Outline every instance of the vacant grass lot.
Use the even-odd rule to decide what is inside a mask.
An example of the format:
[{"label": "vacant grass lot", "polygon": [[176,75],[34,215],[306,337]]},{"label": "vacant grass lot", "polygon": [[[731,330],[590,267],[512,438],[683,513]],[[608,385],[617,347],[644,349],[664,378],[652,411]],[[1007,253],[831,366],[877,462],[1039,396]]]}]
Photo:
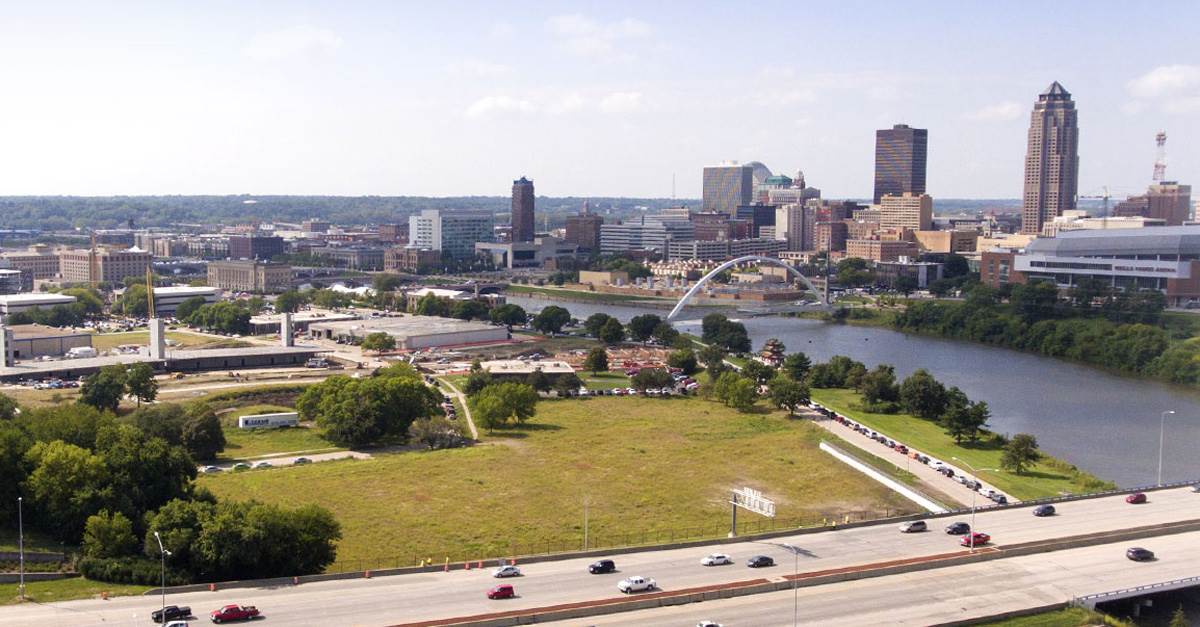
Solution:
[{"label": "vacant grass lot", "polygon": [[[979,470],[981,479],[1022,500],[1071,493],[1094,491],[1101,487],[1095,477],[1077,470],[1062,461],[1046,456],[1032,468],[1019,475],[1008,471],[981,470],[999,468],[1002,451],[998,446],[983,443],[959,445],[937,424],[905,414],[879,414],[859,410],[860,395],[852,390],[840,389],[812,389],[812,399],[889,437],[949,463],[954,463],[951,457],[958,457]],[[954,464],[965,469],[963,464]]]},{"label": "vacant grass lot", "polygon": [[[79,599],[96,598],[103,592],[108,592],[110,596],[142,594],[151,588],[147,586],[139,586],[99,582],[80,577],[54,581],[26,582],[26,594],[27,602],[48,603]],[[11,605],[19,602],[18,585],[14,584],[0,584],[0,605]]]},{"label": "vacant grass lot", "polygon": [[237,419],[242,416],[268,413],[291,412],[294,408],[277,405],[261,404],[243,407],[221,415],[222,426],[226,437],[226,447],[219,459],[224,460],[231,460],[252,458],[275,454],[295,452],[333,451],[341,449],[321,437],[319,430],[310,425],[291,428],[261,429],[238,429]]},{"label": "vacant grass lot", "polygon": [[[248,343],[236,340],[223,339],[183,332],[168,331],[165,335],[168,339],[178,343],[176,347],[183,348],[229,347],[248,346]],[[123,345],[147,345],[149,341],[149,330],[118,333],[102,333],[94,334],[92,340],[93,347],[98,351],[108,350]]]},{"label": "vacant grass lot", "polygon": [[[484,444],[465,449],[378,455],[372,460],[337,461],[263,472],[204,476],[198,481],[222,498],[249,499],[288,504],[317,503],[331,509],[344,527],[337,569],[409,565],[422,558],[478,559],[537,551],[578,549],[582,543],[583,500],[590,499],[590,545],[601,546],[722,535],[728,530],[730,488],[755,486],[777,501],[778,524],[803,518],[810,523],[850,513],[854,518],[913,510],[913,506],[818,450],[822,431],[806,421],[788,419],[779,412],[740,414],[715,403],[689,398],[606,397],[542,402],[533,423],[525,428],[486,435]],[[746,513],[738,521],[750,532],[767,519]]]},{"label": "vacant grass lot", "polygon": [[626,388],[630,386],[630,378],[621,372],[601,372],[593,374],[589,371],[579,371],[579,375],[589,389],[603,389]]},{"label": "vacant grass lot", "polygon": [[1109,625],[1119,627],[1130,625],[1129,623],[1112,618],[1101,613],[1081,608],[1069,608],[1022,617],[1012,618],[993,622],[981,623],[981,627],[1084,627],[1098,625]]}]

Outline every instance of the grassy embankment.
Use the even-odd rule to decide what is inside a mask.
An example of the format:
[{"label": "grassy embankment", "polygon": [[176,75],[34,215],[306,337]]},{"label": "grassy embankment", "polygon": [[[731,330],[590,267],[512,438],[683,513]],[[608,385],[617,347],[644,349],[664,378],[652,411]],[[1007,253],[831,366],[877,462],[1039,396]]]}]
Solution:
[{"label": "grassy embankment", "polygon": [[1101,613],[1081,608],[1066,608],[1049,612],[979,624],[983,627],[1089,627],[1098,625],[1116,627],[1132,627],[1131,623],[1119,620]]},{"label": "grassy embankment", "polygon": [[812,389],[812,396],[814,400],[891,438],[949,463],[954,463],[951,457],[958,457],[977,469],[981,479],[1020,499],[1031,499],[1069,493],[1089,492],[1113,487],[1107,483],[1062,461],[1043,454],[1042,460],[1019,475],[1008,471],[982,469],[999,469],[1002,447],[986,438],[977,444],[964,443],[959,445],[936,423],[920,419],[907,414],[881,414],[862,411],[860,404],[860,395],[855,391],[843,389]]},{"label": "grassy embankment", "polygon": [[[212,348],[232,348],[249,346],[249,343],[234,339],[225,339],[191,333],[174,331],[167,331],[166,338],[176,343],[174,347],[191,349]],[[149,330],[114,333],[99,333],[93,334],[92,345],[97,351],[109,350],[118,346],[127,345],[147,345],[149,341]]]},{"label": "grassy embankment", "polygon": [[[851,513],[854,518],[914,510],[913,506],[862,475],[850,471],[816,448],[824,432],[806,421],[790,420],[780,412],[738,413],[715,403],[696,399],[606,398],[541,402],[532,425],[483,435],[485,443],[474,448],[376,455],[375,459],[331,462],[265,472],[204,476],[198,482],[221,497],[290,504],[316,503],[331,509],[343,526],[337,569],[408,565],[422,558],[480,559],[517,553],[578,549],[582,542],[583,499],[590,500],[590,535],[592,547],[699,537],[719,537],[728,530],[728,490],[746,485],[761,488],[778,503],[779,524],[819,521]],[[749,514],[739,519],[744,531],[768,528],[766,520]]]},{"label": "grassy embankment", "polygon": [[[64,601],[99,597],[102,592],[106,592],[110,596],[141,595],[152,587],[144,586],[105,583],[77,577],[53,581],[26,582],[26,602],[49,603]],[[11,605],[19,602],[17,583],[0,584],[0,605]]]},{"label": "grassy embankment", "polygon": [[290,412],[296,411],[293,407],[268,404],[258,404],[244,407],[222,414],[221,420],[226,439],[226,447],[219,459],[223,461],[246,459],[286,453],[310,453],[343,450],[321,437],[319,430],[309,424],[298,427],[270,429],[239,429],[236,424],[240,416],[269,413]]},{"label": "grassy embankment", "polygon": [[541,295],[563,300],[573,300],[581,302],[602,303],[628,303],[640,301],[665,302],[669,299],[645,296],[622,294],[616,294],[575,289],[552,287],[542,287],[513,284],[505,288],[506,292],[519,295]]}]

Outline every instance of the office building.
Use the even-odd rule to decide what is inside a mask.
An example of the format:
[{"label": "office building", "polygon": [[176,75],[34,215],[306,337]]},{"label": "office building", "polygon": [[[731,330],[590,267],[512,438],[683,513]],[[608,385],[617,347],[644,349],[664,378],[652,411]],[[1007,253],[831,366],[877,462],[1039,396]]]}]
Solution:
[{"label": "office building", "polygon": [[369,271],[382,270],[384,266],[384,249],[376,246],[352,245],[345,246],[335,246],[313,247],[307,252],[314,257],[321,259],[333,266],[362,271]]},{"label": "office building", "polygon": [[326,221],[315,219],[311,219],[301,222],[301,229],[306,232],[315,233],[324,233],[328,232],[332,225]]},{"label": "office building", "polygon": [[168,287],[154,287],[154,297],[155,311],[160,316],[173,317],[178,307],[182,302],[198,297],[203,299],[205,304],[217,303],[220,298],[220,289],[212,287],[170,286]]},{"label": "office building", "polygon": [[586,200],[580,213],[567,218],[565,240],[576,245],[582,251],[592,252],[600,250],[600,233],[604,220],[602,216],[590,213],[589,204]]},{"label": "office building", "polygon": [[714,166],[706,166],[703,170],[702,211],[710,212],[714,211],[734,215],[738,206],[752,204],[754,189],[754,167],[749,164],[742,165],[733,160]]},{"label": "office building", "polygon": [[[750,237],[759,237],[763,236],[761,232],[763,226],[775,227],[776,211],[776,205],[772,204],[758,203],[748,205],[739,205],[735,211],[734,217],[740,220],[745,220],[749,222],[751,231]],[[782,178],[787,179],[786,175]]]},{"label": "office building", "polygon": [[435,250],[447,254],[455,259],[469,259],[475,256],[475,242],[494,242],[494,217],[489,213],[455,212],[436,210],[423,210],[420,214],[411,216],[409,220],[409,247],[421,250]]},{"label": "office building", "polygon": [[920,195],[926,193],[926,169],[928,130],[912,128],[904,124],[895,124],[892,129],[876,130],[875,175],[873,203],[879,204],[884,196],[910,193]]},{"label": "office building", "polygon": [[835,222],[818,222],[815,226],[816,251],[841,251],[845,250],[849,229],[845,221],[839,221]]},{"label": "office building", "polygon": [[28,271],[35,280],[56,278],[60,272],[60,263],[58,254],[47,245],[43,244],[30,245],[26,251],[13,251],[0,253],[0,258],[7,262],[7,267],[18,270]]},{"label": "office building", "polygon": [[398,246],[386,250],[384,254],[384,270],[390,272],[408,272],[413,273],[439,267],[442,260],[440,251],[425,249],[420,249],[403,246]]},{"label": "office building", "polygon": [[276,293],[285,291],[291,287],[292,270],[290,265],[250,260],[227,260],[209,262],[207,272],[207,286],[233,292]]},{"label": "office building", "polygon": [[406,222],[401,224],[380,224],[378,228],[378,233],[380,241],[390,242],[403,245],[408,243],[409,235],[409,226]]},{"label": "office building", "polygon": [[847,239],[846,244],[846,257],[855,257],[880,262],[898,261],[901,257],[916,258],[919,252],[917,244],[913,242],[898,240],[862,239]]},{"label": "office building", "polygon": [[886,194],[880,203],[880,218],[879,223],[882,228],[919,230],[931,230],[933,221],[932,198],[926,194],[919,194],[906,193],[898,195]]},{"label": "office building", "polygon": [[1131,197],[1117,204],[1113,212],[1114,217],[1139,217],[1160,220],[1167,226],[1180,226],[1192,219],[1192,211],[1190,191],[1190,185],[1182,185],[1174,181],[1163,181],[1149,186],[1146,194]]},{"label": "office building", "polygon": [[119,284],[127,277],[144,277],[152,259],[152,255],[148,252],[135,248],[121,250],[108,248],[100,248],[94,251],[83,249],[59,251],[60,270],[63,282],[86,284],[92,281],[114,284]]},{"label": "office building", "polygon": [[601,242],[600,251],[605,254],[614,254],[631,251],[649,251],[661,254],[666,252],[666,243],[670,240],[681,241],[694,239],[694,225],[685,217],[681,219],[678,212],[640,217],[617,224],[605,224],[601,226]]},{"label": "office building", "polygon": [[786,250],[812,250],[811,246],[805,247],[811,238],[809,231],[812,226],[805,217],[814,215],[815,211],[798,204],[788,204],[776,208],[774,230],[774,239],[786,242]]},{"label": "office building", "polygon": [[[4,268],[0,268],[0,294],[12,294],[31,291],[32,285],[32,275],[21,270]],[[26,278],[29,277],[29,288],[25,288]]]},{"label": "office building", "polygon": [[899,277],[907,277],[914,280],[917,289],[926,289],[930,283],[943,278],[944,265],[940,263],[912,261],[906,257],[897,261],[891,261],[877,262],[873,264],[877,281],[893,288],[897,286]]},{"label": "office building", "polygon": [[286,252],[286,247],[281,237],[275,236],[245,235],[236,235],[228,237],[229,257],[235,259],[269,260],[275,257],[282,255]]},{"label": "office building", "polygon": [[575,260],[578,253],[578,245],[559,238],[548,236],[536,237],[532,242],[483,242],[475,244],[476,254],[488,257],[496,268],[542,268],[550,261],[558,261]]},{"label": "office building", "polygon": [[532,242],[535,235],[535,197],[533,181],[529,180],[523,176],[517,180],[513,181],[512,191],[511,212],[512,233],[511,242]]},{"label": "office building", "polygon": [[785,247],[785,242],[773,239],[757,238],[732,240],[712,241],[695,240],[668,242],[666,258],[669,262],[690,260],[711,261],[721,261],[750,255],[767,256],[777,256]]},{"label": "office building", "polygon": [[1021,233],[1035,235],[1041,233],[1043,225],[1062,213],[1076,208],[1078,166],[1078,140],[1077,113],[1071,96],[1057,81],[1038,97],[1032,112],[1025,165]]},{"label": "office building", "polygon": [[977,231],[971,230],[949,230],[937,231],[922,230],[912,233],[923,252],[932,253],[967,253],[976,251],[976,244],[979,235]]}]

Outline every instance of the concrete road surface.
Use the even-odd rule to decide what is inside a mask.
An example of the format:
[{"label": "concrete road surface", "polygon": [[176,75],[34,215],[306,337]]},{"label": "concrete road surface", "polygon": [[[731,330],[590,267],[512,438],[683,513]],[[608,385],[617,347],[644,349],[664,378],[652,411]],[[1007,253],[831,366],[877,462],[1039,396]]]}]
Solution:
[{"label": "concrete road surface", "polygon": [[[316,583],[267,589],[242,589],[168,595],[168,604],[189,605],[198,612],[207,612],[227,603],[257,604],[272,625],[389,625],[414,620],[457,616],[619,597],[615,584],[623,577],[641,575],[655,578],[664,591],[792,574],[792,553],[782,545],[789,543],[800,548],[799,571],[808,572],[958,551],[958,537],[944,534],[940,529],[952,520],[968,520],[968,515],[931,519],[929,533],[901,534],[894,525],[880,525],[780,538],[771,540],[614,555],[619,573],[593,576],[585,571],[592,559],[574,559],[524,565],[525,577],[506,580],[516,586],[517,599],[490,601],[483,595],[496,581],[485,571],[454,571]],[[1200,494],[1181,488],[1151,493],[1147,505],[1126,505],[1123,495],[1059,504],[1056,517],[1035,518],[1028,507],[979,513],[976,528],[991,534],[997,544],[1018,543],[1200,518]],[[160,605],[158,596],[79,601],[0,608],[0,627],[7,626],[149,624],[148,613]],[[711,552],[729,553],[737,563],[728,566],[702,567],[699,559]],[[755,554],[771,555],[779,565],[772,568],[748,569],[744,560]],[[955,586],[944,584],[946,599],[958,596]],[[1005,559],[983,566],[989,569],[1004,569]],[[1113,563],[1125,570],[1137,566],[1118,560]],[[888,595],[886,602],[900,603],[904,600]],[[1144,542],[1157,547],[1161,538]]]},{"label": "concrete road surface", "polygon": [[[1110,544],[962,566],[736,598],[545,624],[563,626],[570,625],[672,627],[695,625],[702,620],[716,621],[726,627],[779,627],[797,625],[927,625],[985,617],[1016,610],[1069,601],[1076,597],[1200,575],[1200,531],[1124,543]],[[1136,545],[1155,551],[1158,561],[1137,563],[1126,560],[1124,550]]]}]

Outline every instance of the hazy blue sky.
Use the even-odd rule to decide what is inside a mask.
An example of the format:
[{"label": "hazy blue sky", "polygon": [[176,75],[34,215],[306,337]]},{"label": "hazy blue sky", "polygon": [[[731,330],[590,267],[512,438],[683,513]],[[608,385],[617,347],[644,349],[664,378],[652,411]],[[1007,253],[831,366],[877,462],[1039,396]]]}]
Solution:
[{"label": "hazy blue sky", "polygon": [[1169,177],[1200,185],[1200,2],[952,2],[201,2],[6,2],[0,6],[0,194],[194,194],[199,193],[437,195],[504,195],[512,179],[527,174],[543,195],[669,196],[674,173],[679,196],[699,196],[701,166],[724,159],[761,160],[778,173],[800,170],[829,197],[863,197],[871,194],[874,130],[900,121],[930,129],[929,190],[936,197],[1019,197],[1029,110],[1038,93],[1056,79],[1073,93],[1080,111],[1081,195],[1108,184],[1121,193],[1142,189],[1151,177],[1156,130],[1168,131]]}]

